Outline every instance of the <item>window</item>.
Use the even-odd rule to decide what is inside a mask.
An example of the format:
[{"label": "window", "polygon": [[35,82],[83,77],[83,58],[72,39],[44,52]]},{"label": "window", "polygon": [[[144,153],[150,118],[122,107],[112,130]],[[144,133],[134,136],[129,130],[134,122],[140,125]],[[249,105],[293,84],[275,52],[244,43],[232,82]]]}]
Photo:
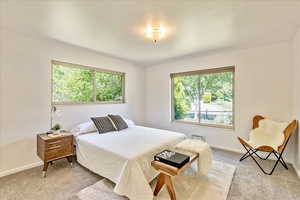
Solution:
[{"label": "window", "polygon": [[234,67],[223,67],[225,68],[220,68],[188,72],[178,73],[171,74],[172,88],[172,120],[190,123],[196,123],[202,125],[214,126],[219,127],[233,128],[234,118],[234,114],[233,110],[234,106]]},{"label": "window", "polygon": [[56,61],[52,61],[52,104],[65,104],[88,103],[124,103],[124,86],[125,74],[121,72],[118,72],[89,67],[73,64]]}]

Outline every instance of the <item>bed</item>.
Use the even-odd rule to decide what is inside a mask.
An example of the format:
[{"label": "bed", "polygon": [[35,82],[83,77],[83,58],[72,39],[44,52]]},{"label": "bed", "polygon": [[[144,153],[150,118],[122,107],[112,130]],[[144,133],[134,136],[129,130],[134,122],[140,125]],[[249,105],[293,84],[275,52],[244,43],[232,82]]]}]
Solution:
[{"label": "bed", "polygon": [[77,159],[79,163],[95,173],[100,175],[112,181],[116,184],[114,190],[117,194],[126,196],[132,200],[153,200],[153,194],[149,182],[155,178],[158,174],[151,166],[150,164],[153,159],[154,154],[164,149],[174,145],[181,141],[185,138],[185,135],[180,133],[169,131],[139,126],[132,126],[119,132],[111,132],[104,134],[100,134],[96,132],[76,136],[76,149]]}]

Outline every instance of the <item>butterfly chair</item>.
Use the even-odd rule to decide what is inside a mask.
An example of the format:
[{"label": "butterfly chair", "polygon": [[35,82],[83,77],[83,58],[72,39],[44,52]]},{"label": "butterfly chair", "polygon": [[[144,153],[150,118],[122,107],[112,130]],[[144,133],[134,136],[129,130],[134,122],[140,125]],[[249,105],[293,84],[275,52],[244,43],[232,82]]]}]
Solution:
[{"label": "butterfly chair", "polygon": [[[283,154],[286,147],[291,136],[295,131],[297,127],[297,121],[293,120],[290,124],[286,123],[281,123],[272,121],[265,118],[261,116],[255,116],[253,119],[253,125],[252,130],[250,134],[250,140],[246,141],[238,137],[238,139],[241,144],[247,152],[241,157],[240,162],[249,157],[251,157],[258,166],[263,172],[263,173],[271,176],[279,162],[282,164],[285,169],[289,169],[283,158]],[[261,166],[253,155],[255,155],[262,160],[267,160],[271,154],[274,154],[276,158],[276,162],[271,171],[267,173]],[[257,154],[257,152],[268,152],[267,156],[264,158]]]}]

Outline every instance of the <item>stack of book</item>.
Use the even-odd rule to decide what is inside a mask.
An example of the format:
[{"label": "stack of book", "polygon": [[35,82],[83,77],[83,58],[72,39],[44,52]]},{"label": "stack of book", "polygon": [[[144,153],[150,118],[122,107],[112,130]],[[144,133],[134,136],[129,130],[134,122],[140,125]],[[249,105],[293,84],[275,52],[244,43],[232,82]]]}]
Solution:
[{"label": "stack of book", "polygon": [[154,156],[154,160],[161,162],[165,164],[170,165],[174,167],[179,168],[183,167],[184,165],[190,161],[190,157],[184,154],[183,154],[176,152],[168,150],[165,150],[159,153]]}]

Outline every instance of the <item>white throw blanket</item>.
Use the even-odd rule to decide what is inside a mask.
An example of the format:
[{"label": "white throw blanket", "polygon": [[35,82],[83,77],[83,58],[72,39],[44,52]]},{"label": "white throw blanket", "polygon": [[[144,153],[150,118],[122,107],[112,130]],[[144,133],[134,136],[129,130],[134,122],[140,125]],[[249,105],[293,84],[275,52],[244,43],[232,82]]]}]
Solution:
[{"label": "white throw blanket", "polygon": [[207,174],[212,165],[212,152],[209,145],[206,143],[200,140],[191,139],[187,139],[174,146],[177,148],[188,151],[193,152],[199,153],[198,166],[198,173],[201,174]]},{"label": "white throw blanket", "polygon": [[259,127],[255,129],[250,132],[250,138],[248,142],[252,147],[257,148],[257,147],[267,145],[265,146],[270,146],[274,149],[277,150],[280,145],[284,142],[284,131],[285,129],[288,125],[288,123],[282,122],[276,122],[268,119],[264,119],[259,121]]}]

